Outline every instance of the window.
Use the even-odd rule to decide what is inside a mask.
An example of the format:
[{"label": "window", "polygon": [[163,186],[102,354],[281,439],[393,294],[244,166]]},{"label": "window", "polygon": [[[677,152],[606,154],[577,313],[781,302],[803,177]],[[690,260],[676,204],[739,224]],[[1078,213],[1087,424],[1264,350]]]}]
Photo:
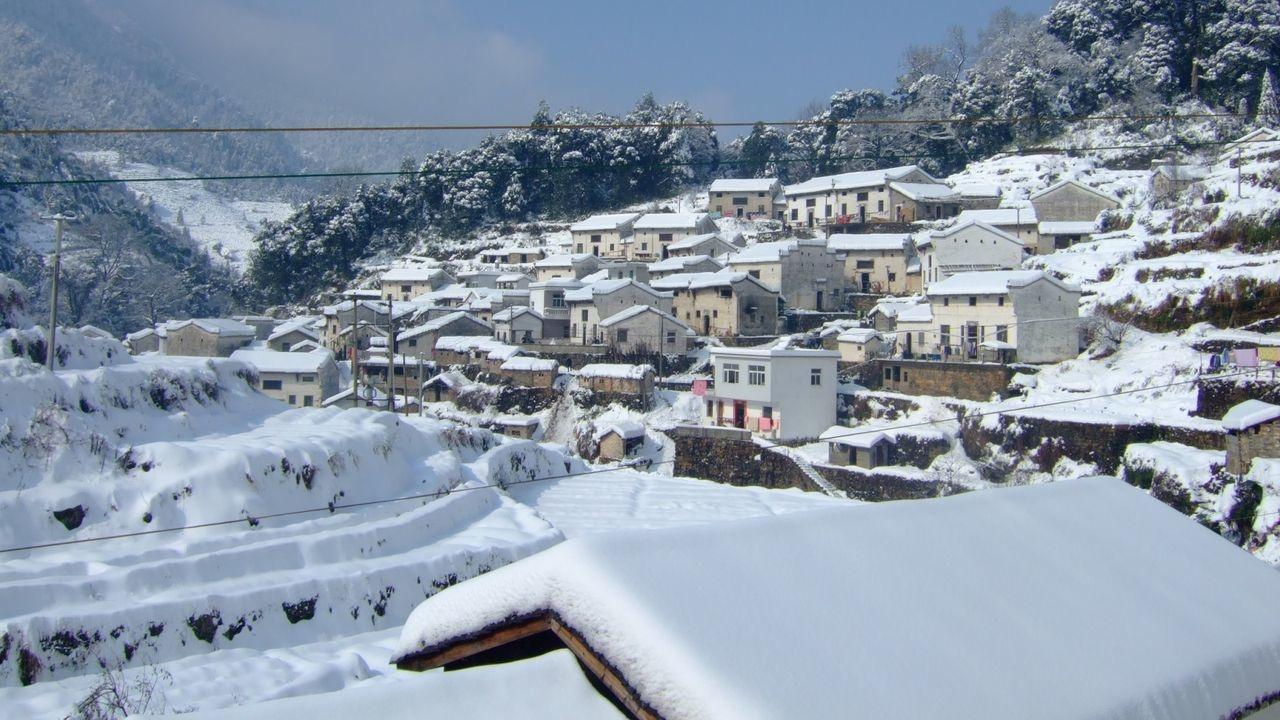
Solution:
[{"label": "window", "polygon": [[792,209],[790,213],[790,216],[791,220],[798,220],[798,209]]},{"label": "window", "polygon": [[815,198],[806,199],[805,204],[806,207],[815,207],[816,203]]},{"label": "window", "polygon": [[727,384],[737,384],[739,381],[739,366],[735,363],[727,363],[723,366],[722,377],[723,382]]},{"label": "window", "polygon": [[310,383],[315,381],[315,375],[303,375],[301,378],[301,382]]},{"label": "window", "polygon": [[1008,342],[1008,331],[1007,326],[1003,325],[996,325],[996,339],[1001,342]]},{"label": "window", "polygon": [[819,368],[812,368],[810,374],[810,386],[820,386],[822,383],[822,370]]},{"label": "window", "polygon": [[884,367],[884,381],[892,381],[892,371],[890,367]]},{"label": "window", "polygon": [[940,326],[940,344],[944,346],[950,345],[950,326],[945,324]]},{"label": "window", "polygon": [[832,215],[833,205],[824,205],[825,216],[829,217]]},{"label": "window", "polygon": [[262,390],[282,390],[282,380],[262,380]]},{"label": "window", "polygon": [[732,204],[736,206],[744,206],[748,204],[749,200],[747,197],[743,196],[744,197],[734,197],[732,200]]},{"label": "window", "polygon": [[765,383],[765,369],[763,365],[748,365],[748,385],[763,386]]},{"label": "window", "polygon": [[628,341],[628,329],[620,329],[616,331],[616,340],[620,343],[624,343]]},{"label": "window", "polygon": [[869,198],[868,192],[863,191],[856,194],[856,201],[866,202]]},{"label": "window", "polygon": [[874,260],[856,260],[856,269],[874,269]]},{"label": "window", "polygon": [[768,419],[772,419],[772,406],[762,406],[762,417]]},{"label": "window", "polygon": [[641,250],[643,251],[647,251],[648,247],[647,242],[643,243],[641,243]]},{"label": "window", "polygon": [[581,320],[585,323],[588,319],[588,309],[585,308],[581,310]]},{"label": "window", "polygon": [[283,342],[281,345],[283,353],[284,352],[288,352],[291,346],[291,344],[287,342]]},{"label": "window", "polygon": [[949,306],[949,298],[944,296],[943,301],[943,305],[945,306]]},{"label": "window", "polygon": [[1004,296],[999,296],[997,300],[997,305],[1003,307],[1005,303],[1005,299]]},{"label": "window", "polygon": [[759,198],[763,198],[765,195],[765,193],[763,192],[757,192],[756,195]]},{"label": "window", "polygon": [[666,336],[666,344],[674,344],[676,339],[676,335],[675,331],[667,331]]},{"label": "window", "polygon": [[551,296],[550,301],[551,307],[561,308],[565,306],[564,296],[560,294],[556,294]]},{"label": "window", "polygon": [[408,346],[411,347],[416,347],[417,345],[417,338],[413,338],[408,340]]},{"label": "window", "polygon": [[602,238],[601,234],[592,234],[590,237],[591,242],[596,243],[601,242]]},{"label": "window", "polygon": [[303,405],[306,407],[312,407],[314,403],[313,396],[309,395],[305,395],[303,398]]},{"label": "window", "polygon": [[976,296],[970,296],[968,299],[968,305],[971,306],[976,306],[977,302],[977,300]]},{"label": "window", "polygon": [[673,233],[659,233],[659,241],[662,243],[668,243],[672,242],[673,238]]},{"label": "window", "polygon": [[923,347],[925,343],[925,332],[920,330],[917,334],[917,344]]},{"label": "window", "polygon": [[713,413],[714,406],[712,400],[706,400],[706,416],[711,417]]},{"label": "window", "polygon": [[896,281],[896,273],[892,271],[888,272],[888,282],[892,282]]},{"label": "window", "polygon": [[878,200],[877,206],[877,210],[881,212],[884,210],[884,201],[882,200]]},{"label": "window", "polygon": [[760,270],[751,270],[747,272],[752,278],[756,279],[760,279]]},{"label": "window", "polygon": [[412,288],[411,285],[402,285],[400,286],[401,292],[410,292]]},{"label": "window", "polygon": [[292,405],[296,405],[297,403],[296,395],[289,395],[288,398],[288,404]]}]

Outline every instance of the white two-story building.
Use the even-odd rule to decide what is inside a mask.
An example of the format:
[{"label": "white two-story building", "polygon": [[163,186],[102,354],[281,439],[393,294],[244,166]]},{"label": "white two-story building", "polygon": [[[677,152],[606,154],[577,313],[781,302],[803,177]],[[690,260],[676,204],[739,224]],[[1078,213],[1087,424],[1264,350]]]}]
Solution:
[{"label": "white two-story building", "polygon": [[704,394],[703,424],[708,425],[741,428],[774,440],[790,440],[816,437],[836,422],[837,388],[836,370],[840,354],[834,351],[767,347],[749,348],[715,348],[710,351],[714,373],[714,387]]}]

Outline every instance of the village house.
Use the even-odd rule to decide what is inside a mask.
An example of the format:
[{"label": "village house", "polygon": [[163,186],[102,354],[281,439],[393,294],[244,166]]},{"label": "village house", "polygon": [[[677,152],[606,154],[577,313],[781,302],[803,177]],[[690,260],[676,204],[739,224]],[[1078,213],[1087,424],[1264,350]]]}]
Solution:
[{"label": "village house", "polygon": [[507,273],[498,277],[496,281],[496,288],[503,291],[516,290],[527,290],[529,286],[533,281],[531,277],[522,273]]},{"label": "village house", "polygon": [[308,352],[319,349],[323,349],[324,346],[317,341],[307,339],[291,344],[287,352]]},{"label": "village house", "polygon": [[571,342],[579,344],[595,344],[604,340],[599,325],[600,321],[635,305],[649,305],[670,314],[672,307],[672,297],[670,293],[660,292],[647,285],[631,280],[618,279],[597,282],[563,293],[569,312]]},{"label": "village house", "polygon": [[934,318],[931,303],[925,302],[901,307],[896,312],[893,325],[893,339],[895,351],[908,358],[936,350],[934,344],[939,340],[934,324]]},{"label": "village house", "polygon": [[650,281],[660,278],[680,273],[715,272],[726,267],[723,263],[705,255],[688,255],[684,256],[673,256],[666,259],[649,264],[648,268]]},{"label": "village house", "polygon": [[1250,150],[1256,150],[1273,142],[1280,141],[1280,132],[1268,127],[1259,127],[1222,146],[1220,157],[1225,159],[1242,154],[1249,154]]},{"label": "village house", "polygon": [[[384,330],[390,326],[390,309],[388,302],[372,300],[348,300],[322,308],[324,324],[321,335],[323,344],[336,353],[341,351],[355,340],[359,342],[360,349],[367,347],[368,332],[365,328],[378,328]],[[394,306],[397,319],[410,316],[418,309],[412,305],[405,302]]]},{"label": "village house", "polygon": [[435,371],[434,363],[419,356],[396,354],[393,360],[389,358],[384,344],[380,347],[376,346],[362,355],[358,362],[358,371],[361,384],[385,388],[388,382],[388,373],[390,368],[391,384],[395,387],[397,395],[408,394]]},{"label": "village house", "polygon": [[[820,225],[877,222],[909,222],[930,217],[948,217],[943,212],[954,214],[959,211],[959,200],[953,190],[914,165],[876,170],[852,172],[820,177],[784,187],[788,223],[811,227]],[[890,183],[899,183],[898,189],[891,188]]]},{"label": "village house", "polygon": [[716,232],[718,227],[707,213],[647,213],[634,222],[634,235],[631,241],[626,244],[626,254],[629,259],[647,262],[668,257],[668,249],[671,244],[689,237]]},{"label": "village house", "polygon": [[469,313],[457,311],[415,327],[397,333],[397,352],[415,358],[432,358],[436,342],[442,336],[475,336],[492,337],[493,326]]},{"label": "village house", "polygon": [[828,462],[833,465],[858,467],[864,469],[874,469],[881,466],[894,464],[895,439],[885,432],[854,429],[842,426],[833,426],[820,435],[819,439],[828,442]]},{"label": "village house", "polygon": [[494,431],[505,436],[520,439],[534,439],[537,434],[540,422],[537,417],[526,415],[501,415],[494,418],[492,422],[492,427]]},{"label": "village house", "polygon": [[504,360],[497,369],[499,374],[511,380],[513,384],[524,387],[552,387],[559,375],[559,363],[553,359],[519,355],[515,355]]},{"label": "village house", "polygon": [[166,326],[162,323],[155,327],[143,329],[126,335],[124,343],[131,354],[136,355],[152,352],[163,353],[163,341]]},{"label": "village house", "polygon": [[320,343],[320,334],[314,329],[317,319],[310,317],[304,317],[288,321],[281,324],[266,338],[267,349],[284,352],[288,352],[296,345],[305,341]]},{"label": "village house", "polygon": [[564,293],[584,287],[585,283],[578,280],[562,278],[531,283],[529,287],[531,308],[543,316],[543,338],[550,340],[568,338],[570,334],[569,310]]},{"label": "village house", "polygon": [[785,212],[786,201],[782,194],[782,186],[778,178],[725,178],[715,180],[711,183],[708,194],[708,211],[726,217],[782,220]]},{"label": "village house", "polygon": [[[1014,350],[1018,361],[1029,363],[1052,363],[1076,357],[1079,353],[1079,312],[1080,290],[1038,270],[959,273],[929,286],[927,293],[932,320],[930,331],[921,345],[918,335],[913,343],[908,331],[905,352],[929,355],[942,359],[978,359],[981,347]],[[899,330],[903,333],[902,317],[899,313]]]},{"label": "village house", "polygon": [[253,342],[256,338],[256,331],[253,327],[237,321],[225,318],[197,318],[188,320],[172,321],[165,325],[163,344],[163,352],[168,355],[214,357],[228,357],[235,351]]},{"label": "village house", "polygon": [[600,321],[601,331],[604,335],[604,341],[612,350],[625,354],[652,352],[668,354],[683,354],[687,352],[690,337],[696,335],[692,329],[672,315],[647,305],[635,305]]},{"label": "village house", "polygon": [[537,282],[544,282],[555,279],[579,279],[600,270],[601,264],[599,258],[591,253],[576,253],[574,254],[549,256],[535,263],[535,278]]},{"label": "village house", "polygon": [[[391,661],[402,671],[503,664],[506,669],[569,653],[581,677],[556,676],[557,687],[592,687],[620,709],[616,716],[649,720],[757,718],[1247,718],[1272,719],[1280,659],[1276,571],[1143,491],[1106,476],[910,501],[860,504],[833,503],[828,509],[629,533],[586,533],[428,597],[408,618]],[[342,714],[359,714],[369,698],[347,699]],[[311,716],[285,705],[278,716]],[[540,704],[529,715],[558,716]],[[464,671],[497,673],[497,666]]]},{"label": "village house", "polygon": [[828,252],[825,240],[792,240],[758,243],[730,256],[727,260],[730,269],[736,272],[745,272],[766,285],[778,289],[789,308],[819,311],[842,309],[845,284],[843,255]]},{"label": "village house", "polygon": [[1175,162],[1158,164],[1153,167],[1149,183],[1149,193],[1156,202],[1166,205],[1175,202],[1186,192],[1194,188],[1200,187],[1211,171],[1209,166],[1197,164],[1180,164]]},{"label": "village house", "polygon": [[744,271],[721,270],[716,272],[677,274],[654,281],[654,288],[673,293],[673,314],[703,336],[727,337],[772,335],[778,333],[778,317],[779,295],[778,290]]},{"label": "village house", "polygon": [[493,336],[500,341],[512,343],[536,343],[543,339],[544,319],[541,313],[531,307],[523,306],[513,306],[504,309],[493,315],[491,322],[493,329]]},{"label": "village house", "polygon": [[439,289],[456,281],[443,269],[431,267],[401,267],[387,270],[380,276],[380,298],[384,300],[408,301],[424,293]]},{"label": "village house", "polygon": [[292,406],[314,407],[338,391],[339,371],[332,352],[326,349],[303,353],[240,349],[231,354],[231,359],[243,362],[256,369],[259,377],[258,387],[264,394],[287,403]]},{"label": "village house", "polygon": [[456,400],[460,392],[473,383],[460,372],[453,370],[445,370],[427,380],[421,387],[421,397],[423,402],[452,402]]},{"label": "village house", "polygon": [[654,369],[648,364],[599,363],[588,363],[574,372],[578,386],[593,392],[607,395],[612,394],[639,396],[647,398],[652,394],[654,387]]},{"label": "village house", "polygon": [[872,323],[872,327],[883,333],[893,331],[896,326],[899,312],[921,305],[927,309],[927,302],[922,296],[912,296],[908,297],[887,297],[879,299],[871,310],[867,312],[866,319]]},{"label": "village house", "polygon": [[608,260],[602,262],[600,268],[596,273],[582,278],[584,282],[593,282],[605,279],[629,279],[644,283],[648,283],[649,277],[648,263],[640,260]]},{"label": "village house", "polygon": [[481,269],[472,269],[457,273],[458,282],[467,288],[481,290],[496,290],[500,278],[511,273],[505,270]]},{"label": "village house", "polygon": [[645,430],[643,425],[635,422],[623,420],[615,420],[597,426],[593,436],[598,446],[597,461],[608,462],[618,462],[624,460],[643,446],[645,438]]},{"label": "village house", "polygon": [[953,186],[955,191],[959,196],[962,212],[969,210],[991,209],[998,208],[1003,200],[1003,191],[999,185],[986,183],[961,183]]},{"label": "village house", "polygon": [[837,337],[836,343],[841,362],[852,363],[863,363],[879,355],[881,350],[884,346],[883,339],[879,332],[872,328],[853,328],[841,332]]},{"label": "village house", "polygon": [[924,288],[955,274],[962,272],[1002,270],[1012,270],[1020,267],[1026,255],[1026,248],[1017,238],[982,222],[973,221],[940,231],[935,231],[916,239],[916,250],[920,258]]},{"label": "village house", "polygon": [[1231,407],[1221,420],[1223,428],[1227,431],[1226,458],[1226,472],[1238,476],[1249,473],[1255,458],[1280,458],[1280,406],[1255,399],[1249,399]]},{"label": "village house", "polygon": [[1038,220],[1033,206],[1028,205],[1017,207],[1005,207],[986,209],[964,210],[955,219],[955,228],[971,222],[980,222],[1002,231],[1018,239],[1027,248],[1039,253],[1038,236]]},{"label": "village house", "polygon": [[489,336],[476,335],[450,336],[438,337],[433,348],[433,358],[438,366],[469,365],[484,367],[489,354],[495,350],[511,347]]},{"label": "village house", "polygon": [[272,317],[261,315],[249,315],[232,315],[231,319],[254,328],[256,341],[264,341],[273,331],[280,321]]},{"label": "village house", "polygon": [[717,258],[740,250],[742,245],[741,237],[736,234],[727,239],[719,233],[714,232],[690,236],[674,242],[667,246],[668,258],[687,256],[702,255]]},{"label": "village house", "polygon": [[1093,221],[1041,221],[1037,227],[1038,240],[1036,254],[1046,254],[1060,249],[1064,249],[1081,242],[1088,241],[1097,230],[1097,223]]},{"label": "village house", "polygon": [[623,239],[631,236],[636,222],[642,215],[637,212],[618,213],[594,215],[571,225],[570,230],[573,249],[576,254],[587,254],[595,256],[624,257]]},{"label": "village house", "polygon": [[905,233],[877,233],[873,234],[835,234],[827,237],[827,252],[844,256],[844,275],[850,291],[863,293],[892,294],[915,292],[921,289],[911,280],[918,280],[920,275],[908,273],[908,267],[914,256],[910,235]]},{"label": "village house", "polygon": [[1121,204],[1118,198],[1074,180],[1064,180],[1034,194],[1029,197],[1039,222],[1075,221],[1084,222],[1094,222],[1103,211],[1117,209]]},{"label": "village house", "polygon": [[768,347],[714,348],[710,349],[715,386],[704,393],[703,425],[741,428],[774,440],[792,440],[816,437],[836,422],[837,382],[836,371],[840,354],[832,351]]},{"label": "village house", "polygon": [[509,266],[520,266],[532,264],[546,257],[544,249],[536,247],[520,247],[511,246],[485,250],[480,253],[479,258],[481,262],[489,264]]}]

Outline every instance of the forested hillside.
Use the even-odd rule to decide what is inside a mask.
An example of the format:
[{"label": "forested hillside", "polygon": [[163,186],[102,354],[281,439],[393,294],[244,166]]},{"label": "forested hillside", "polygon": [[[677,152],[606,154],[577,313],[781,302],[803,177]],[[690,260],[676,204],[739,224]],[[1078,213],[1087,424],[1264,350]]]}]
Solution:
[{"label": "forested hillside", "polygon": [[1277,115],[1276,73],[1280,60],[1280,8],[1274,0],[1220,0],[1192,3],[1169,0],[1061,0],[1044,19],[998,11],[974,40],[955,28],[944,43],[912,47],[905,52],[893,90],[840,90],[798,126],[773,127],[762,123],[721,149],[711,128],[579,128],[580,123],[691,121],[703,116],[683,104],[658,105],[648,96],[622,119],[570,109],[552,116],[544,106],[527,129],[492,138],[470,151],[434,154],[393,182],[307,203],[290,221],[265,229],[249,276],[250,290],[263,302],[295,300],[354,276],[353,263],[374,253],[403,249],[420,235],[464,233],[490,223],[542,216],[557,219],[670,195],[711,175],[778,176],[791,183],[824,173],[914,163],[944,175],[990,154],[1059,139],[1078,147],[1080,137],[1101,125],[1074,120],[1085,115],[1119,116],[1100,129],[1156,145],[1135,155],[1152,158],[1175,144],[1205,142],[1203,123],[1192,130],[1157,117],[1173,111],[1232,114],[1208,130],[1223,139],[1261,116]]}]

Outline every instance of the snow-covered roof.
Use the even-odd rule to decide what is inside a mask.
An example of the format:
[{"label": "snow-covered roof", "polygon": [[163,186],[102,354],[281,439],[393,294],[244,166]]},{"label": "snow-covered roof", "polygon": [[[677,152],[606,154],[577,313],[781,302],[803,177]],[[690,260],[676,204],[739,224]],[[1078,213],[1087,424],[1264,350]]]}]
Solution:
[{"label": "snow-covered roof", "polygon": [[696,229],[706,224],[709,220],[709,215],[705,213],[647,213],[638,219],[633,226],[637,230],[674,229]]},{"label": "snow-covered roof", "polygon": [[595,256],[590,253],[576,253],[568,254],[550,255],[534,263],[535,267],[540,268],[565,268],[591,261]]},{"label": "snow-covered roof", "polygon": [[979,347],[988,349],[999,350],[1013,350],[1017,348],[1011,343],[998,340],[989,339],[979,343]]},{"label": "snow-covered roof", "polygon": [[504,283],[519,282],[523,280],[529,280],[528,276],[521,273],[509,273],[498,276],[497,282]]},{"label": "snow-covered roof", "polygon": [[775,185],[779,182],[777,178],[721,178],[713,181],[709,188],[709,192],[770,192]]},{"label": "snow-covered roof", "polygon": [[167,331],[172,332],[193,325],[210,334],[231,337],[256,336],[256,329],[249,325],[229,318],[195,318],[187,320],[171,321],[166,324]]},{"label": "snow-covered roof", "polygon": [[1033,201],[1037,199],[1069,185],[1073,186],[1116,204],[1120,205],[1120,200],[1114,196],[1102,191],[1084,184],[1078,181],[1067,179],[1059,182],[1031,195],[1029,199]]},{"label": "snow-covered roof", "polygon": [[1040,270],[998,270],[993,271],[965,272],[954,274],[941,281],[930,284],[927,290],[927,295],[994,295],[1005,294],[1012,288],[1025,286],[1043,279],[1069,291],[1077,288],[1065,284]]},{"label": "snow-covered roof", "polygon": [[558,369],[559,363],[553,359],[518,355],[516,356],[507,358],[501,365],[501,370],[514,371],[530,371],[539,372],[554,371]]},{"label": "snow-covered roof", "polygon": [[947,229],[924,234],[916,240],[917,247],[923,247],[932,243],[933,239],[950,237],[971,227],[977,227],[993,235],[1018,245],[1024,245],[1021,239],[981,220],[970,220],[959,223],[952,227]]},{"label": "snow-covered roof", "polygon": [[840,252],[886,250],[905,250],[906,243],[910,240],[910,234],[902,233],[870,233],[866,234],[832,234],[827,239],[827,249],[833,252]]},{"label": "snow-covered roof", "polygon": [[762,263],[775,262],[797,250],[801,246],[826,248],[826,242],[822,240],[804,240],[793,239],[758,243],[743,249],[729,256],[727,260],[730,265],[741,263]]},{"label": "snow-covered roof", "polygon": [[645,433],[645,429],[643,425],[634,421],[622,420],[614,420],[597,424],[595,429],[594,436],[597,440],[611,433],[615,433],[625,440],[644,437]]},{"label": "snow-covered roof", "polygon": [[872,328],[851,328],[843,331],[837,337],[837,342],[857,343],[862,344],[881,337],[879,332]]},{"label": "snow-covered roof", "polygon": [[460,372],[452,370],[448,370],[437,374],[426,381],[423,386],[430,386],[438,383],[454,389],[465,387],[473,383]]},{"label": "snow-covered roof", "polygon": [[524,352],[520,347],[504,344],[491,347],[486,356],[487,359],[497,361],[506,361],[519,356]]},{"label": "snow-covered roof", "polygon": [[474,350],[489,350],[506,344],[491,337],[478,336],[442,336],[437,339],[433,349],[459,352],[468,352]]},{"label": "snow-covered roof", "polygon": [[298,342],[290,346],[289,352],[305,352],[324,348],[317,340],[306,339]]},{"label": "snow-covered roof", "polygon": [[462,311],[457,311],[439,317],[416,327],[398,333],[396,337],[397,341],[401,341],[422,335],[429,332],[435,332],[456,321],[467,319],[483,328],[492,329],[492,325],[469,313]]},{"label": "snow-covered roof", "polygon": [[538,425],[540,421],[536,416],[524,415],[501,415],[493,419],[493,424],[509,427],[529,427]]},{"label": "snow-covered roof", "polygon": [[442,269],[425,267],[400,267],[389,269],[382,273],[381,278],[382,282],[427,282],[446,275]]},{"label": "snow-covered roof", "polygon": [[1238,432],[1260,424],[1275,420],[1280,417],[1280,406],[1255,399],[1248,399],[1230,408],[1220,421],[1225,429]]},{"label": "snow-covered roof", "polygon": [[953,186],[956,192],[963,197],[982,198],[997,198],[1002,197],[1003,193],[999,185],[990,183],[964,182],[966,183],[958,183]]},{"label": "snow-covered roof", "polygon": [[719,233],[712,232],[689,236],[685,238],[671,243],[667,246],[669,251],[675,251],[693,248],[705,243],[718,240],[726,245],[731,247],[735,244],[720,236]]},{"label": "snow-covered roof", "polygon": [[783,193],[788,196],[832,191],[878,186],[904,177],[918,171],[929,178],[928,174],[915,165],[908,165],[884,169],[844,173],[835,175],[815,177],[806,181],[786,186]]},{"label": "snow-covered roof", "polygon": [[531,618],[551,617],[622,680],[622,688],[663,718],[836,717],[967,718],[1225,718],[1280,689],[1280,574],[1142,491],[1113,478],[1090,478],[968,493],[937,499],[835,507],[717,524],[581,536],[435,594],[415,609],[401,631],[396,658],[430,657]]},{"label": "snow-covered roof", "polygon": [[712,348],[708,351],[713,358],[722,357],[772,358],[780,357],[830,358],[837,359],[841,356],[835,351],[816,349],[793,348],[782,346],[762,346],[760,347],[734,347]]},{"label": "snow-covered roof", "polygon": [[652,287],[629,278],[617,278],[600,280],[576,289],[567,290],[564,294],[565,302],[573,302],[592,301],[596,295],[606,295],[631,286],[656,297],[669,297],[669,294],[655,291]]},{"label": "snow-covered roof", "polygon": [[1211,170],[1208,166],[1202,165],[1174,164],[1162,164],[1153,168],[1154,173],[1171,179],[1175,178],[1182,181],[1201,180],[1207,177]]},{"label": "snow-covered roof", "polygon": [[927,303],[919,303],[908,306],[899,308],[896,313],[896,321],[902,323],[931,323],[933,319],[932,306]]},{"label": "snow-covered roof", "polygon": [[253,366],[261,373],[317,373],[325,364],[333,360],[333,353],[326,349],[320,349],[307,352],[286,352],[267,350],[255,350],[239,349],[231,354],[230,359],[244,362]]},{"label": "snow-covered roof", "polygon": [[935,201],[958,200],[960,195],[950,187],[944,184],[938,183],[890,182],[889,187],[912,200],[921,201]]},{"label": "snow-covered roof", "polygon": [[586,377],[604,377],[624,379],[641,379],[653,373],[653,368],[647,364],[636,365],[632,364],[604,363],[590,363],[583,366],[576,371],[579,376]]},{"label": "snow-covered roof", "polygon": [[585,285],[582,281],[575,278],[565,278],[552,278],[542,281],[534,282],[529,285],[530,289],[537,289],[554,287],[563,288],[579,288]]},{"label": "snow-covered roof", "polygon": [[972,221],[981,222],[994,227],[1005,226],[1024,226],[1037,224],[1034,206],[1025,207],[962,210],[956,217],[957,225],[962,225]]},{"label": "snow-covered roof", "polygon": [[126,339],[131,341],[143,339],[152,335],[159,335],[160,333],[158,328],[143,328],[143,329],[130,333],[125,336]]},{"label": "snow-covered roof", "polygon": [[901,310],[922,303],[922,299],[917,296],[899,298],[891,297],[880,299],[868,314],[874,313],[882,315],[886,317],[896,317]]},{"label": "snow-covered roof", "polygon": [[544,316],[540,313],[531,307],[525,306],[511,306],[499,311],[492,316],[492,320],[496,322],[509,322],[520,316],[529,315],[539,320],[543,320]]},{"label": "snow-covered roof", "polygon": [[295,332],[301,333],[308,338],[314,340],[319,340],[319,335],[313,328],[314,318],[307,317],[287,321],[277,326],[267,338],[269,342],[280,338]]},{"label": "snow-covered roof", "polygon": [[713,272],[678,273],[651,280],[653,287],[665,290],[680,289],[700,289],[714,287],[728,287],[741,282],[751,282],[768,291],[778,292],[778,290],[767,285],[745,272],[723,269]]},{"label": "snow-covered roof", "polygon": [[1038,224],[1038,233],[1042,235],[1088,235],[1097,231],[1096,221],[1043,221]]},{"label": "snow-covered roof", "polygon": [[828,442],[858,448],[870,448],[883,441],[894,442],[894,437],[882,431],[878,431],[840,426],[833,426],[819,434],[819,440],[824,440]]},{"label": "snow-covered roof", "polygon": [[688,266],[706,262],[712,262],[719,266],[721,263],[707,255],[689,255],[687,256],[674,256],[649,264],[648,269],[651,273],[681,270]]},{"label": "snow-covered roof", "polygon": [[605,327],[609,327],[646,313],[654,313],[668,321],[689,331],[689,326],[670,314],[651,306],[643,305],[635,305],[608,317],[600,321],[600,326]]},{"label": "snow-covered roof", "polygon": [[634,221],[642,215],[637,212],[601,214],[591,216],[570,226],[570,231],[609,231],[616,230]]}]

